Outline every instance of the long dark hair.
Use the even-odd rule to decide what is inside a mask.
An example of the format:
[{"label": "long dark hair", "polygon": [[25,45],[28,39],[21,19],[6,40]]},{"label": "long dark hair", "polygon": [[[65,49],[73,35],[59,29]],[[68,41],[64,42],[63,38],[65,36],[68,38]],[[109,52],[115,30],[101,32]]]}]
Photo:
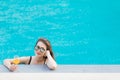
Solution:
[{"label": "long dark hair", "polygon": [[[55,59],[54,56],[50,42],[46,39],[44,38],[39,38],[35,45],[36,46],[39,41],[43,42],[46,46],[48,48],[46,49],[50,51],[50,55],[51,55],[53,59]],[[45,58],[47,58],[46,56]]]}]

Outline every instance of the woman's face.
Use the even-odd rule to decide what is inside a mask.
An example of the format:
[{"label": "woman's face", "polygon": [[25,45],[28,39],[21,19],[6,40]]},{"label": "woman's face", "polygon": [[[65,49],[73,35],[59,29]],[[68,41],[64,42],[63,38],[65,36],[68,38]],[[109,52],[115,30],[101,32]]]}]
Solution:
[{"label": "woman's face", "polygon": [[46,51],[46,46],[43,42],[39,41],[35,47],[35,52],[37,56],[42,57],[45,55]]}]

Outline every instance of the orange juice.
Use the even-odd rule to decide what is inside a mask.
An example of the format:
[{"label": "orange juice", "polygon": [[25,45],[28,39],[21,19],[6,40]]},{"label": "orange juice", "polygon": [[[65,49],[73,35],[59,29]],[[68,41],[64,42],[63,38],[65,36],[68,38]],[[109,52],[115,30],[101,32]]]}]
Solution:
[{"label": "orange juice", "polygon": [[18,64],[20,63],[20,60],[17,58],[16,57],[13,61],[13,63],[17,65]]}]

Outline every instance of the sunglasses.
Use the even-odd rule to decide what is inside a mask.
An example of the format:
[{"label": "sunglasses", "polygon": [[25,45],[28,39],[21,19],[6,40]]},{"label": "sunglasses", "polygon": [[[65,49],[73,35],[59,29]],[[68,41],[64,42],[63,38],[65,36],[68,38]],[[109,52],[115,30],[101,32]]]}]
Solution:
[{"label": "sunglasses", "polygon": [[38,49],[41,53],[45,53],[45,51],[46,51],[43,47],[35,46],[35,50],[38,51]]}]

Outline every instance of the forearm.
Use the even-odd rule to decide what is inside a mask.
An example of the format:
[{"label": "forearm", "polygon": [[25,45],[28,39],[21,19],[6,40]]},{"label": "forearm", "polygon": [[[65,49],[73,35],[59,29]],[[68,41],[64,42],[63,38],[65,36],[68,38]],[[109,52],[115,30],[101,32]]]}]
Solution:
[{"label": "forearm", "polygon": [[47,54],[47,66],[51,69],[55,69],[57,66],[57,64],[50,54]]}]

